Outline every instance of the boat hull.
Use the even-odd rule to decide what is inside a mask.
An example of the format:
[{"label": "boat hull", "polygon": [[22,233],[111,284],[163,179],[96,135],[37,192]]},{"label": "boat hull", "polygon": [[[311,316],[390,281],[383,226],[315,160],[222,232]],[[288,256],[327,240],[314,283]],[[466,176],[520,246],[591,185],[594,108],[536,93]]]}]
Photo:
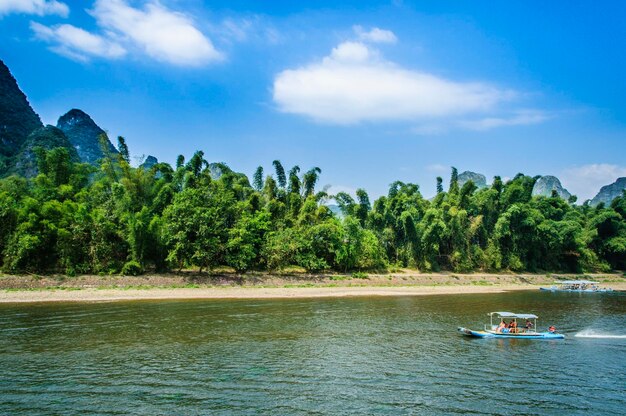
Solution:
[{"label": "boat hull", "polygon": [[536,333],[496,333],[484,331],[477,331],[462,327],[459,327],[458,330],[461,334],[466,336],[478,338],[504,338],[527,339],[562,339],[566,337],[563,334],[546,332]]},{"label": "boat hull", "polygon": [[614,291],[611,289],[601,289],[595,290],[589,289],[583,290],[569,289],[565,289],[551,288],[541,287],[540,290],[542,291],[559,292],[580,293],[609,293]]}]

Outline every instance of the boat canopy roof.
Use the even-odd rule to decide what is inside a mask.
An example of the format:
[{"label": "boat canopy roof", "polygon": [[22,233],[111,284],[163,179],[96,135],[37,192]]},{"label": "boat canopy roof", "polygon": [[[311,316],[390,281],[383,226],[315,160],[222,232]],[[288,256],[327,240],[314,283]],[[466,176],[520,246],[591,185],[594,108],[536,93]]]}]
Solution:
[{"label": "boat canopy roof", "polygon": [[569,285],[578,284],[578,285],[585,284],[597,284],[600,282],[585,280],[570,280],[566,281],[560,281],[555,283],[561,284],[565,284]]},{"label": "boat canopy roof", "polygon": [[539,317],[533,314],[516,313],[510,312],[492,312],[488,315],[498,315],[499,317],[506,318],[510,318],[531,319],[536,319]]}]

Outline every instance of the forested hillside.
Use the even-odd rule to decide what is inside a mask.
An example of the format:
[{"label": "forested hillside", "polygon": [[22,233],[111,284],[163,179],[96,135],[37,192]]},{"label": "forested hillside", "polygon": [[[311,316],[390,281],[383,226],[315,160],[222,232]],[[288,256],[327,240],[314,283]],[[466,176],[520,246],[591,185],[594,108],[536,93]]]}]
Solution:
[{"label": "forested hillside", "polygon": [[11,158],[16,154],[30,133],[39,128],[43,127],[41,120],[31,107],[25,95],[19,88],[15,79],[10,72],[7,66],[0,59],[0,175],[10,166]]},{"label": "forested hillside", "polygon": [[326,205],[332,196],[316,189],[321,171],[317,166],[303,171],[297,166],[287,169],[276,160],[270,173],[259,167],[251,179],[220,164],[209,164],[199,150],[187,162],[181,154],[174,167],[162,162],[133,169],[129,163],[129,151],[122,137],[116,154],[110,150],[107,137],[101,136],[103,159],[98,167],[77,162],[67,148],[35,149],[39,175],[31,179],[13,175],[0,181],[0,237],[1,267],[5,272],[134,274],[194,267],[205,271],[225,264],[240,272],[251,270],[277,270],[294,264],[312,272],[324,271],[379,270],[392,266],[417,268],[424,271],[449,270],[461,272],[474,270],[587,271],[626,268],[626,196],[615,199],[610,206],[577,206],[557,196],[531,196],[537,178],[520,175],[505,183],[496,176],[491,186],[479,190],[471,180],[460,187],[456,169],[452,169],[449,189],[444,191],[441,178],[437,178],[437,196],[430,201],[422,197],[417,184],[394,182],[386,195],[371,203],[366,190],[358,189],[355,200],[344,192],[333,196],[343,212],[339,219]]}]

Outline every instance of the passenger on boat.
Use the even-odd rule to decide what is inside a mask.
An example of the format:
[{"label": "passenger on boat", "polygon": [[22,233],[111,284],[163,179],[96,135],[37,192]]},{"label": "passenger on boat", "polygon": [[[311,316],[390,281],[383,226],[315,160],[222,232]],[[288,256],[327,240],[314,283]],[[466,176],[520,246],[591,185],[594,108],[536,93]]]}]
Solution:
[{"label": "passenger on boat", "polygon": [[527,319],[525,324],[525,328],[527,332],[532,330],[533,328],[533,323],[528,319]]},{"label": "passenger on boat", "polygon": [[512,320],[509,325],[509,331],[512,333],[517,333],[517,322],[514,320]]},{"label": "passenger on boat", "polygon": [[500,333],[503,332],[503,328],[504,330],[507,326],[504,320],[503,319],[497,328],[496,327],[496,332]]},{"label": "passenger on boat", "polygon": [[555,325],[554,327],[553,325],[549,327],[548,330],[551,333],[555,333],[556,331]]}]

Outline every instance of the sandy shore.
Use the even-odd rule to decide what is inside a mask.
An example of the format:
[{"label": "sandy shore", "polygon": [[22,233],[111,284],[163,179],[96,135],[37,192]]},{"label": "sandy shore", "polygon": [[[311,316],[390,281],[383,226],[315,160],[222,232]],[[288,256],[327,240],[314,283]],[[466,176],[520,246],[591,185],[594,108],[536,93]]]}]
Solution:
[{"label": "sandy shore", "polygon": [[[232,287],[192,288],[160,288],[138,289],[97,289],[63,290],[0,291],[0,303],[69,302],[92,302],[136,300],[195,299],[249,299],[294,298],[345,297],[364,296],[411,296],[457,294],[494,293],[501,293],[507,291],[532,290],[538,290],[539,286],[533,285],[499,285],[497,286],[432,286],[378,287],[369,286],[355,287],[290,287],[286,288]],[[612,285],[615,290],[626,290],[626,284]]]},{"label": "sandy shore", "polygon": [[538,289],[539,286],[523,285],[483,286],[447,286],[365,287],[284,287],[280,288],[238,287],[188,288],[113,289],[49,290],[14,291],[0,291],[0,303],[21,302],[68,302],[79,301],[84,302],[107,301],[165,299],[243,299],[292,298],[344,297],[357,296],[411,296],[445,294],[496,293],[514,290],[527,290]]},{"label": "sandy shore", "polygon": [[[394,274],[370,275],[364,280],[340,275],[314,276],[277,276],[273,275],[237,277],[228,276],[161,275],[135,277],[113,276],[83,276],[75,278],[60,276],[43,277],[35,276],[0,276],[0,303],[69,302],[89,302],[172,299],[247,299],[346,297],[353,296],[410,296],[485,293],[498,293],[517,290],[537,290],[541,286],[551,285],[556,279],[583,278],[579,276],[528,274],[453,274],[449,273],[427,274],[402,271]],[[626,291],[626,280],[622,274],[584,276],[601,282],[601,286]]]}]

